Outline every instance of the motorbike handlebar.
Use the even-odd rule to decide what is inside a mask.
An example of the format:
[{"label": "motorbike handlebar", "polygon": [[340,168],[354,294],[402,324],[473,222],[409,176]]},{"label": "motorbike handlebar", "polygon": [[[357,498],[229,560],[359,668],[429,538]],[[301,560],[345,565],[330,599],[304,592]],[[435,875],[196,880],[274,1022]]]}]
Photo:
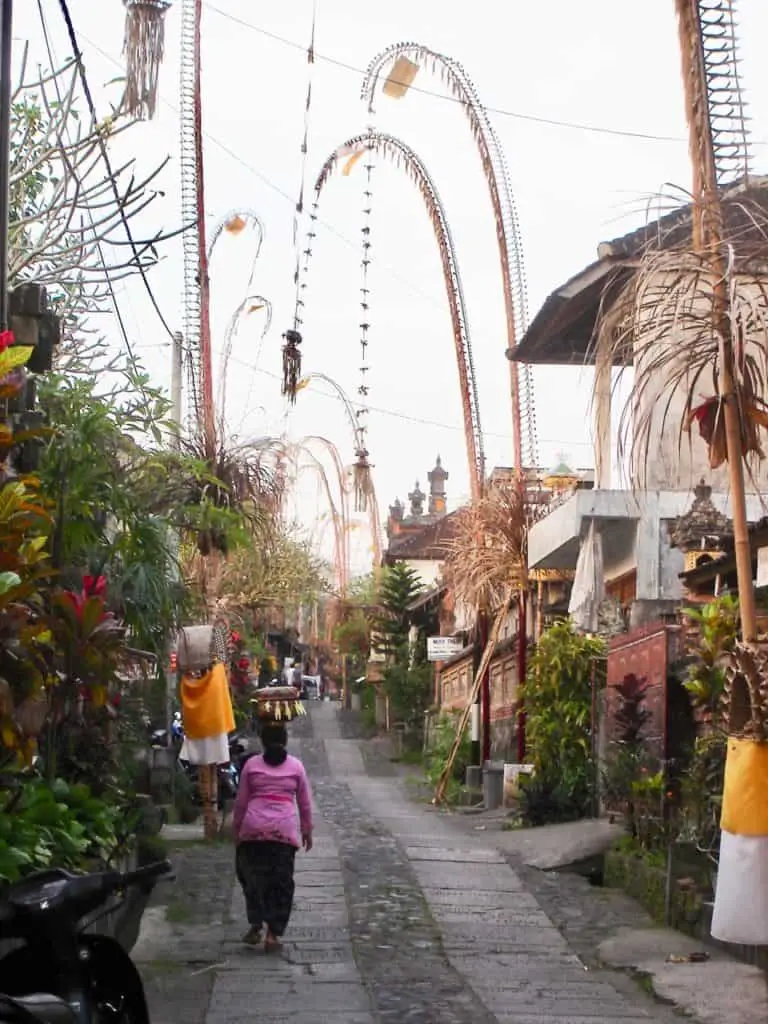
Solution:
[{"label": "motorbike handlebar", "polygon": [[153,881],[161,876],[168,875],[172,872],[172,865],[170,861],[166,860],[155,862],[125,873],[121,877],[120,884],[120,888],[127,888],[147,882]]}]

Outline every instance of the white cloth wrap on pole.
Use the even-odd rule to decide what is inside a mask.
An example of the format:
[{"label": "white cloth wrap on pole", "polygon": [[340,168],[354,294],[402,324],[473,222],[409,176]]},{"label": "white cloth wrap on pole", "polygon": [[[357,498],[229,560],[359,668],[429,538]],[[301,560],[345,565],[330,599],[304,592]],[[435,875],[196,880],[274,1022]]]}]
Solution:
[{"label": "white cloth wrap on pole", "polygon": [[479,702],[477,702],[472,704],[471,715],[471,742],[479,742],[481,733],[481,707]]},{"label": "white cloth wrap on pole", "polygon": [[723,942],[760,946],[768,944],[768,836],[745,836],[722,831],[717,882],[711,930],[712,937]]},{"label": "white cloth wrap on pole", "polygon": [[179,756],[180,759],[195,765],[219,765],[229,763],[230,759],[228,735],[224,733],[215,736],[198,739],[190,739],[185,736]]},{"label": "white cloth wrap on pole", "polygon": [[598,612],[605,595],[602,538],[601,533],[593,518],[590,522],[587,535],[581,546],[578,558],[568,611],[574,625],[580,632],[595,633],[598,627]]}]

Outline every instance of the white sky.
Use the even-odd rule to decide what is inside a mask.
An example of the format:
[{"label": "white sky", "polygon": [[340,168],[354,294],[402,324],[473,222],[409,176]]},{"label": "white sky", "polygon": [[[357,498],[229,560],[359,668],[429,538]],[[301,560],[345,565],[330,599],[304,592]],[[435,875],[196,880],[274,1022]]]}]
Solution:
[{"label": "white sky", "polygon": [[[531,316],[551,291],[595,258],[598,243],[640,225],[648,216],[648,199],[670,182],[687,188],[690,180],[673,0],[542,0],[531,2],[400,0],[366,7],[352,0],[319,0],[307,182],[308,194],[323,160],[346,138],[365,129],[371,120],[359,98],[362,74],[325,61],[325,56],[363,70],[378,51],[400,40],[415,40],[460,61],[474,81],[483,104],[509,113],[490,114],[506,154],[522,229]],[[267,230],[254,284],[274,305],[273,327],[262,344],[257,318],[236,340],[226,385],[229,430],[243,438],[289,431],[291,435],[324,434],[351,462],[353,438],[341,403],[314,390],[303,391],[287,422],[279,388],[281,335],[293,318],[293,207],[298,189],[307,71],[306,54],[273,36],[307,46],[312,13],[311,0],[219,0],[203,4],[203,85],[208,231],[233,208],[254,210]],[[423,486],[438,451],[447,470],[450,508],[469,492],[462,417],[451,329],[436,242],[421,198],[403,171],[381,161],[375,172],[372,232],[369,443],[382,513],[397,494],[404,501],[417,476]],[[490,199],[464,112],[454,102],[413,92],[400,102],[379,97],[375,126],[399,136],[422,157],[442,198],[454,235],[467,299],[488,467],[511,464],[511,432],[501,280]],[[362,161],[348,179],[335,175],[324,191],[308,284],[304,332],[304,372],[325,372],[353,396],[358,384]],[[171,155],[159,183],[165,194],[152,205],[136,234],[180,224],[178,112],[180,0],[175,0],[167,16],[167,55],[161,72],[159,112],[153,122],[137,126],[116,148],[115,159],[135,154],[138,174]],[[588,410],[590,373],[584,370],[544,368],[535,370],[540,461],[550,465],[562,451],[573,465],[592,465]],[[122,64],[123,5],[117,0],[69,0],[99,113],[107,113]],[[768,132],[767,74],[761,49],[768,34],[768,2],[741,0],[743,78],[753,121],[754,170],[765,172]],[[170,348],[139,280],[120,287],[118,298],[137,351],[158,383],[170,379]],[[212,268],[214,350],[220,350],[223,325],[241,298],[251,268],[246,240],[223,243]],[[168,243],[150,280],[166,317],[174,327],[182,327],[182,241]],[[16,2],[15,37],[29,40],[33,59],[45,61],[37,2]],[[58,60],[68,54],[58,0],[41,0]],[[313,482],[305,481],[298,495],[298,510],[309,525],[325,508]],[[672,138],[664,141],[536,122],[531,117]],[[442,93],[438,80],[422,69],[415,84]],[[367,542],[355,541],[358,566],[367,558]],[[105,319],[104,328],[118,345],[116,330]]]}]

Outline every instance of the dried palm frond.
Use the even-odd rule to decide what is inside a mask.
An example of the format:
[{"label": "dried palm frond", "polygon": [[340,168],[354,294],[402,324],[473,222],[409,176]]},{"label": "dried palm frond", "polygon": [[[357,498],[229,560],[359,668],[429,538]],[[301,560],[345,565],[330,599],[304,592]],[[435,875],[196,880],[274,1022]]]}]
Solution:
[{"label": "dried palm frond", "polygon": [[448,554],[444,563],[444,579],[452,591],[456,602],[472,607],[495,608],[504,600],[510,586],[519,589],[525,586],[527,574],[527,534],[534,514],[523,488],[514,481],[490,487],[479,500],[455,513],[453,535],[447,542]]},{"label": "dried palm frond", "polygon": [[[671,480],[685,477],[685,446],[689,446],[688,463],[693,464],[693,447],[701,443],[693,430],[696,425],[708,452],[711,468],[716,469],[726,461],[722,407],[724,396],[719,393],[720,332],[730,331],[735,355],[735,395],[741,418],[743,456],[762,459],[761,430],[768,428],[768,408],[762,398],[768,386],[768,221],[764,207],[742,197],[728,205],[724,199],[727,254],[725,282],[728,298],[728,324],[715,325],[713,311],[714,282],[709,258],[690,249],[690,223],[649,240],[639,260],[618,264],[616,276],[606,288],[595,340],[596,358],[624,366],[634,365],[634,381],[620,420],[619,439],[620,455],[628,458],[631,485],[639,489],[663,489]],[[668,434],[676,439],[673,447],[663,443]]]}]

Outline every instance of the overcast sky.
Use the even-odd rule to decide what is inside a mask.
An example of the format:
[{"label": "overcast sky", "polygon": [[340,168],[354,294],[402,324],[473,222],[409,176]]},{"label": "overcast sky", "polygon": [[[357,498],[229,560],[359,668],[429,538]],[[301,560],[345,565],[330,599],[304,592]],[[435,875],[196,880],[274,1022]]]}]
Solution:
[{"label": "overcast sky", "polygon": [[[530,2],[399,0],[371,6],[348,0],[318,0],[307,179],[309,193],[320,165],[340,143],[372,122],[359,96],[363,69],[379,50],[401,40],[418,41],[461,62],[474,81],[504,147],[522,228],[531,315],[554,289],[595,258],[597,245],[646,221],[653,198],[670,182],[687,188],[690,182],[673,0],[541,0]],[[281,335],[293,318],[293,207],[300,183],[300,149],[307,82],[306,48],[312,17],[312,0],[218,0],[203,4],[203,82],[206,206],[210,231],[231,209],[255,211],[267,229],[254,284],[274,304],[273,326],[262,343],[258,313],[235,342],[226,383],[228,430],[242,438],[277,433],[324,435],[351,461],[353,440],[343,409],[322,384],[303,392],[288,418],[279,387]],[[469,491],[457,369],[437,246],[422,199],[403,171],[380,160],[374,174],[370,316],[370,449],[381,507],[422,483],[438,452],[449,472],[448,503],[453,508]],[[400,137],[422,157],[442,198],[454,235],[467,300],[488,466],[511,464],[512,445],[501,277],[488,189],[464,113],[424,68],[414,83],[440,95],[410,94],[400,101],[378,98],[375,125]],[[327,373],[353,396],[359,383],[360,249],[363,162],[348,177],[334,176],[323,193],[306,298],[304,370]],[[180,0],[175,0],[167,15],[167,48],[156,120],[130,131],[127,146],[141,173],[170,154],[161,182],[165,194],[151,206],[142,227],[174,229],[180,224],[178,115]],[[592,465],[588,410],[591,374],[577,369],[536,369],[536,405],[541,463],[551,465],[562,452],[573,465]],[[99,112],[120,95],[114,80],[122,66],[123,5],[117,0],[69,0]],[[745,91],[753,119],[754,169],[765,171],[768,107],[763,50],[768,31],[766,0],[741,0]],[[157,382],[170,380],[170,348],[139,282],[131,281],[117,293],[135,346]],[[223,326],[242,296],[250,271],[249,239],[223,243],[212,269],[213,327],[217,374]],[[151,280],[168,321],[182,327],[182,243],[169,243]],[[16,3],[15,37],[29,40],[34,59],[45,60],[37,2]],[[68,53],[57,0],[40,0],[59,60]],[[297,505],[308,525],[326,508],[306,479]],[[365,561],[369,544],[356,541],[356,561]]]}]

